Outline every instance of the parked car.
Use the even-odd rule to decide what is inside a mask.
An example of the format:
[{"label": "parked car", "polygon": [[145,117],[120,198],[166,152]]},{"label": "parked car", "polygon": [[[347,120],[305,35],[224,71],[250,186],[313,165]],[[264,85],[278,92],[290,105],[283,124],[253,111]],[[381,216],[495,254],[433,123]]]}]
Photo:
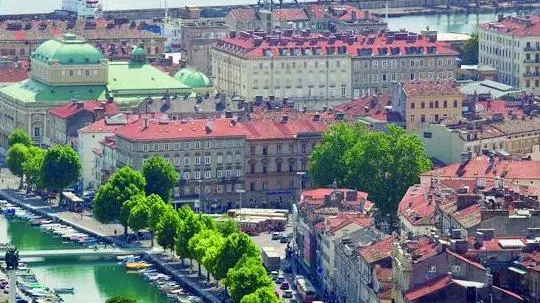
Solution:
[{"label": "parked car", "polygon": [[290,290],[285,290],[283,293],[283,298],[291,298],[293,297],[293,293],[292,290],[288,289]]},{"label": "parked car", "polygon": [[288,290],[290,287],[289,283],[287,281],[283,281],[281,284],[280,289],[283,290]]},{"label": "parked car", "polygon": [[273,234],[272,232],[272,240],[276,240],[280,239],[280,234],[278,232],[274,232]]},{"label": "parked car", "polygon": [[272,279],[274,280],[279,276],[279,272],[277,271],[271,271],[271,272],[270,274]]},{"label": "parked car", "polygon": [[275,280],[275,283],[278,284],[282,283],[285,279],[285,277],[284,276],[280,274],[280,276],[279,274]]},{"label": "parked car", "polygon": [[285,234],[282,234],[280,238],[280,243],[288,243],[290,238],[289,235]]}]

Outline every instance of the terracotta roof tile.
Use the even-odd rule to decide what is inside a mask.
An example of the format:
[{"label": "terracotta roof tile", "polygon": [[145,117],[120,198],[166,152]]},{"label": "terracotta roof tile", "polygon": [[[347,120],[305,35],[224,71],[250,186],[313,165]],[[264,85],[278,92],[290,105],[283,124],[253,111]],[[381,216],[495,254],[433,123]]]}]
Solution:
[{"label": "terracotta roof tile", "polygon": [[540,36],[540,16],[532,15],[527,16],[510,16],[505,18],[500,22],[491,22],[480,25],[484,30],[502,33],[506,35],[518,36],[522,37],[533,36]]},{"label": "terracotta roof tile", "polygon": [[295,138],[298,134],[305,133],[317,133],[319,134],[323,132],[326,126],[322,121],[314,121],[310,119],[301,118],[299,119],[290,120],[284,123],[277,121],[267,121],[259,120],[246,122],[244,125],[247,135],[247,140],[264,140],[278,138]]},{"label": "terracotta roof tile", "polygon": [[398,215],[402,216],[408,220],[413,225],[433,225],[433,218],[435,214],[435,203],[428,197],[428,193],[430,190],[430,183],[423,183],[417,185],[411,186],[401,200],[398,206]]},{"label": "terracotta roof tile", "polygon": [[376,262],[389,257],[391,253],[394,240],[396,239],[390,236],[369,246],[358,249],[358,252],[364,259],[369,264]]},{"label": "terracotta roof tile", "polygon": [[416,81],[412,82],[404,82],[402,83],[404,91],[408,96],[429,96],[452,95],[462,95],[459,90],[454,81]]},{"label": "terracotta roof tile", "polygon": [[441,252],[438,248],[438,244],[427,236],[422,236],[415,240],[409,240],[403,243],[409,250],[412,257],[414,263],[421,262],[427,260],[432,257],[437,255]]},{"label": "terracotta roof tile", "polygon": [[414,301],[419,299],[425,296],[443,289],[452,284],[452,278],[446,275],[430,280],[420,285],[409,290],[405,294],[405,298],[409,301]]},{"label": "terracotta roof tile", "polygon": [[286,21],[300,21],[309,20],[309,19],[305,12],[303,8],[277,8],[279,9],[274,9],[272,12],[272,16],[275,20]]},{"label": "terracotta roof tile", "polygon": [[112,115],[118,113],[118,108],[115,102],[90,101],[86,101],[84,102],[72,103],[68,103],[52,108],[48,110],[49,113],[60,118],[65,119],[74,115],[82,111],[93,112],[99,109],[103,110],[102,115]]},{"label": "terracotta roof tile", "polygon": [[132,123],[140,119],[140,115],[136,114],[119,114],[114,117],[120,118],[121,116],[125,123],[108,123],[109,119],[101,119],[91,124],[90,124],[79,130],[79,132],[84,133],[114,133],[114,131],[125,126],[127,124]]}]

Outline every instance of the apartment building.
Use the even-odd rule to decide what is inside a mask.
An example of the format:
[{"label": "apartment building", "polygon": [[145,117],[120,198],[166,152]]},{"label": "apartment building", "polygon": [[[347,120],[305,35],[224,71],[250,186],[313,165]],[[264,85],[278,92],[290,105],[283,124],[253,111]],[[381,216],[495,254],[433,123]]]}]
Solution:
[{"label": "apartment building", "polygon": [[536,94],[540,93],[540,16],[531,15],[529,16],[512,16],[504,17],[501,15],[497,21],[482,24],[479,30],[479,63],[491,66],[497,69],[497,75],[498,81]]},{"label": "apartment building", "polygon": [[408,130],[413,130],[417,129],[423,125],[431,123],[456,123],[462,116],[462,109],[463,97],[453,80],[435,81],[428,81],[398,82],[392,84],[391,100],[392,104],[392,111],[399,113]]},{"label": "apartment building", "polygon": [[247,135],[246,149],[245,153],[246,161],[246,207],[279,208],[289,208],[298,197],[300,189],[310,187],[308,173],[309,162],[309,155],[321,140],[321,135],[325,127],[324,121],[307,116],[303,118],[289,120],[289,115],[283,115],[277,120],[261,120],[244,123]]},{"label": "apartment building", "polygon": [[453,79],[455,75],[457,53],[449,48],[446,44],[414,34],[404,32],[394,33],[389,32],[366,36],[347,33],[312,33],[308,30],[304,30],[297,34],[291,29],[282,32],[275,31],[271,35],[263,32],[255,32],[251,34],[246,32],[232,32],[229,37],[219,41],[213,52],[213,72],[216,88],[245,99],[268,98],[287,98],[306,101],[307,108],[316,108],[348,102],[354,97],[381,92],[388,89],[393,81],[408,80],[442,80]]},{"label": "apartment building", "polygon": [[458,53],[445,42],[437,41],[436,33],[421,35],[404,31],[379,33],[375,35],[358,37],[353,45],[355,49],[351,52],[352,63],[352,85],[354,98],[386,92],[391,88],[392,82],[397,81],[407,82],[414,81],[443,81],[452,80],[456,77]]},{"label": "apartment building", "polygon": [[201,201],[201,210],[208,212],[222,211],[239,206],[240,196],[236,191],[244,189],[244,169],[246,144],[244,128],[233,119],[170,120],[147,118],[142,118],[115,131],[116,139],[117,167],[129,165],[138,170],[142,169],[145,159],[154,156],[161,156],[170,161],[178,171],[180,178],[174,189],[174,201],[181,203],[197,203],[195,199]]}]

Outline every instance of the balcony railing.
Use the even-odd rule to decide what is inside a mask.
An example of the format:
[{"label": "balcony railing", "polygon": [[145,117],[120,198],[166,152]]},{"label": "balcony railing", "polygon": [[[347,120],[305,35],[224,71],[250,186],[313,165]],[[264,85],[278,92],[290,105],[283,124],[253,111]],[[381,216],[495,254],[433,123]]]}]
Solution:
[{"label": "balcony railing", "polygon": [[524,49],[524,51],[540,51],[540,46],[525,46]]},{"label": "balcony railing", "polygon": [[522,62],[527,63],[540,63],[540,60],[532,59],[524,59],[524,61]]},{"label": "balcony railing", "polygon": [[528,72],[524,73],[524,77],[540,77],[540,71],[537,72],[537,71],[533,72]]}]

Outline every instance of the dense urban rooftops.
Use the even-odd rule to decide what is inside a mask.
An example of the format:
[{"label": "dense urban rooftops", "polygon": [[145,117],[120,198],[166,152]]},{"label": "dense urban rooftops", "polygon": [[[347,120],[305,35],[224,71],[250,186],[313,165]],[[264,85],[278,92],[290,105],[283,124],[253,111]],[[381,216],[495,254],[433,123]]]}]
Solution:
[{"label": "dense urban rooftops", "polygon": [[49,109],[48,112],[53,115],[60,118],[65,119],[74,115],[82,111],[95,112],[99,111],[102,115],[112,115],[118,113],[118,108],[115,102],[93,101],[87,101],[85,102],[73,102]]},{"label": "dense urban rooftops", "polygon": [[459,90],[454,81],[413,81],[411,82],[404,82],[402,83],[404,91],[407,95],[411,97],[416,96],[434,96],[453,95],[451,96],[461,95]]},{"label": "dense urban rooftops", "polygon": [[526,16],[510,16],[501,18],[496,22],[491,22],[480,25],[484,30],[522,37],[536,36],[540,36],[540,16],[532,15],[528,15]]}]

